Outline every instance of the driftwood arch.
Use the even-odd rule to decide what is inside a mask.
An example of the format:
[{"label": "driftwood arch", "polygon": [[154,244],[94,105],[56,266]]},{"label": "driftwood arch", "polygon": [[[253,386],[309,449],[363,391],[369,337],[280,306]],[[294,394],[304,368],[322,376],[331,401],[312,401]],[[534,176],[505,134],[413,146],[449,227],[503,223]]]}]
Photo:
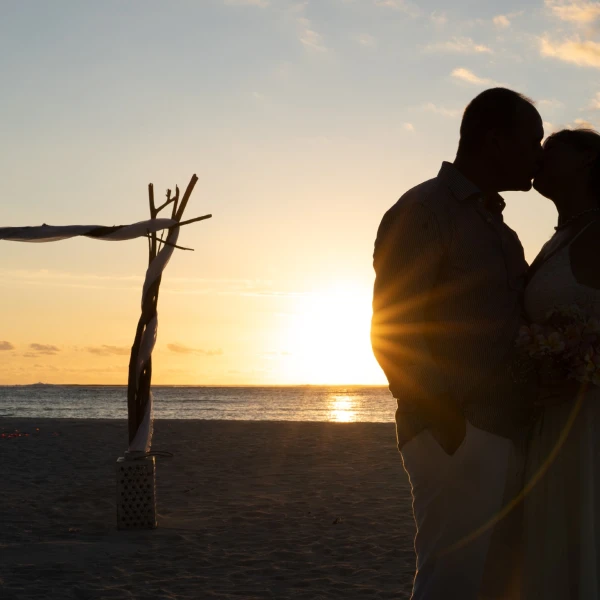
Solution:
[{"label": "driftwood arch", "polygon": [[[128,415],[128,451],[117,462],[117,520],[120,528],[152,528],[156,526],[155,475],[155,462],[151,450],[153,426],[151,381],[152,375],[152,352],[155,345],[158,325],[157,306],[162,273],[175,249],[192,250],[176,244],[182,226],[212,218],[210,214],[183,221],[183,215],[198,179],[194,173],[182,197],[176,185],[174,196],[167,190],[165,203],[155,206],[153,183],[148,184],[150,219],[130,225],[110,227],[98,226],[67,226],[13,227],[0,228],[0,240],[28,242],[48,242],[82,236],[103,240],[121,241],[143,236],[148,238],[148,266],[142,292],[141,312],[131,350],[128,372],[127,399]],[[170,218],[159,218],[160,212],[169,208],[171,212]]]}]

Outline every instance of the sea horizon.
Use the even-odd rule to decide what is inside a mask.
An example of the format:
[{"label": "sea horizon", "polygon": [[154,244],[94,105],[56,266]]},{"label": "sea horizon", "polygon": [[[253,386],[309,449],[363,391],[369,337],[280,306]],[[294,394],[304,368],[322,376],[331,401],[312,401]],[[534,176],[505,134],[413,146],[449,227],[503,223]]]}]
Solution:
[{"label": "sea horizon", "polygon": [[[374,385],[345,385],[304,384],[300,385],[236,385],[222,386],[200,385],[152,385],[154,419],[179,419],[350,422],[390,422],[394,420],[396,404],[387,387]],[[127,385],[119,385],[39,384],[0,385],[0,418],[28,417],[37,418],[118,419],[127,418]]]}]

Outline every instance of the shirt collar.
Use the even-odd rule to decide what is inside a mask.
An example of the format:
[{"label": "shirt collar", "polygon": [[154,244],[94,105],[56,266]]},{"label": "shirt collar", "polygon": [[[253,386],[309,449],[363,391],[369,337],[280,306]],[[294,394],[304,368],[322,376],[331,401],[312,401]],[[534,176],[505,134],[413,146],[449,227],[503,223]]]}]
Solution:
[{"label": "shirt collar", "polygon": [[444,161],[438,174],[438,178],[446,185],[454,196],[460,203],[470,199],[480,198],[487,210],[493,213],[500,214],[503,212],[505,205],[503,198],[496,192],[485,194],[474,184],[468,179],[451,163]]}]

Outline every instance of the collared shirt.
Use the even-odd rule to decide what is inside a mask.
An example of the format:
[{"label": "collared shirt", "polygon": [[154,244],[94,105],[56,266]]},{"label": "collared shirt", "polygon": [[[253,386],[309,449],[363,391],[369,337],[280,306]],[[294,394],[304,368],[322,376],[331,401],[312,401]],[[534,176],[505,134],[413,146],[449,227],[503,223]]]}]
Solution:
[{"label": "collared shirt", "polygon": [[[372,341],[374,353],[388,379],[390,390],[397,400],[400,418],[407,414],[419,415],[419,404],[425,398],[447,395],[462,404],[466,413],[474,411],[479,414],[469,420],[488,430],[510,437],[510,422],[522,418],[508,408],[511,399],[494,399],[488,388],[493,385],[496,393],[505,386],[504,393],[510,393],[511,382],[503,367],[512,359],[515,338],[522,319],[522,297],[527,267],[522,246],[516,233],[503,222],[504,200],[497,194],[486,196],[451,164],[444,161],[437,177],[419,185],[405,193],[385,214],[378,230],[374,253],[375,280],[373,302]],[[478,410],[472,406],[486,404],[485,410]],[[485,401],[475,396],[487,396]]]}]

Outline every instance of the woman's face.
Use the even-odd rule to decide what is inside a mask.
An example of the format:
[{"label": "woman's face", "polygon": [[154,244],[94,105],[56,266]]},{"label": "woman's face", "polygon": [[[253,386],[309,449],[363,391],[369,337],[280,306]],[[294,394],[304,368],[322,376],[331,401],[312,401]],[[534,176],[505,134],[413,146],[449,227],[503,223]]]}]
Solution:
[{"label": "woman's face", "polygon": [[553,199],[574,188],[581,177],[587,177],[586,158],[586,153],[578,150],[564,141],[549,139],[544,145],[543,152],[542,165],[540,170],[534,179],[533,186],[539,193],[548,198]]}]

